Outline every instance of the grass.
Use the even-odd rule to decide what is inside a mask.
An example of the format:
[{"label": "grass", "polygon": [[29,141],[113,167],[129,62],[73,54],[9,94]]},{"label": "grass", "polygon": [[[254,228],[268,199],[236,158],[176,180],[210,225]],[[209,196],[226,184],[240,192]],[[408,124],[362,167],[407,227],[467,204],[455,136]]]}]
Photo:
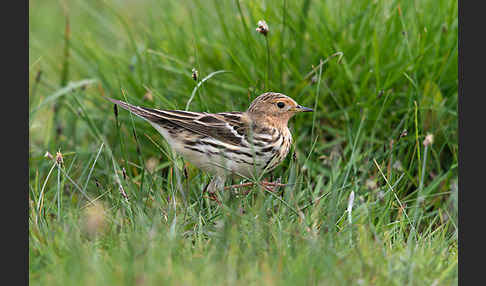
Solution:
[{"label": "grass", "polygon": [[[39,285],[209,285],[457,285],[457,181],[458,149],[457,116],[458,81],[457,74],[458,36],[457,1],[376,1],[368,0],[328,1],[86,1],[30,1],[29,14],[29,207],[29,283]],[[177,156],[150,125],[105,101],[100,95],[126,99],[131,103],[152,107],[213,112],[246,109],[253,98],[268,90],[282,92],[317,111],[313,114],[300,114],[291,120],[294,142],[290,155],[270,176],[288,184],[277,196],[254,187],[247,196],[221,192],[221,206],[201,193],[211,178]],[[258,20],[265,20],[269,26],[267,38],[255,31]],[[427,134],[433,134],[433,145],[423,146]],[[192,79],[192,67],[198,71],[198,81]]]}]

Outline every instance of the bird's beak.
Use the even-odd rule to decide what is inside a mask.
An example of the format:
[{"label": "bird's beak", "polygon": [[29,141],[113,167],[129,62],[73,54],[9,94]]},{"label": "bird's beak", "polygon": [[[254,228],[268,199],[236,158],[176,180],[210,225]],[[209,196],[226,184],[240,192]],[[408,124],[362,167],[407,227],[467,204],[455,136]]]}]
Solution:
[{"label": "bird's beak", "polygon": [[314,110],[310,108],[304,107],[300,105],[299,104],[296,108],[296,111],[301,112],[313,112]]}]

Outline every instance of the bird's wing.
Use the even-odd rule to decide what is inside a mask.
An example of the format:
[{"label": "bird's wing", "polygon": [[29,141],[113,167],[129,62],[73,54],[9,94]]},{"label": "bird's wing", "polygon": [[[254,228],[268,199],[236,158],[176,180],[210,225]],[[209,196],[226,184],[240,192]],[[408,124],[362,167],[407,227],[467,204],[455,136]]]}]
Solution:
[{"label": "bird's wing", "polygon": [[137,106],[118,100],[107,98],[107,99],[125,109],[143,118],[164,128],[181,128],[204,136],[208,136],[226,143],[239,146],[245,137],[249,128],[249,121],[244,113],[240,112],[229,112],[213,114],[211,113],[195,112],[176,110],[160,110]]}]

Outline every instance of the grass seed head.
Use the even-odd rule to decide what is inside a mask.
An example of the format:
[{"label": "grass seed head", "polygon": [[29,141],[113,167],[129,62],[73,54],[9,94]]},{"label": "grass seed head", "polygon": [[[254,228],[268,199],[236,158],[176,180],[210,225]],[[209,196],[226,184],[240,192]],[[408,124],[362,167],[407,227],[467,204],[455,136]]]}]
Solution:
[{"label": "grass seed head", "polygon": [[54,159],[53,155],[48,151],[47,150],[44,156],[45,157],[52,160]]},{"label": "grass seed head", "polygon": [[126,170],[123,166],[122,171],[123,179],[126,180],[127,179],[127,175]]},{"label": "grass seed head", "polygon": [[194,67],[192,70],[192,77],[194,81],[197,81],[198,79],[198,73],[196,69]]},{"label": "grass seed head", "polygon": [[57,153],[56,151],[56,160],[57,164],[62,165],[63,165],[63,157],[62,153],[58,151]]},{"label": "grass seed head", "polygon": [[425,138],[424,142],[423,140],[423,144],[424,146],[428,146],[432,144],[433,144],[433,142],[434,138],[432,134],[429,133]]},{"label": "grass seed head", "polygon": [[101,187],[101,186],[97,178],[94,178],[95,182],[97,188],[100,189]]},{"label": "grass seed head", "polygon": [[119,185],[119,191],[122,196],[127,200],[128,200],[128,196],[124,190],[122,186],[123,185]]},{"label": "grass seed head", "polygon": [[269,28],[267,24],[264,20],[260,20],[259,22],[258,20],[256,31],[264,35],[265,36],[267,36],[268,31],[269,33]]},{"label": "grass seed head", "polygon": [[408,133],[407,129],[404,129],[400,135],[400,138],[404,137],[408,135]]}]

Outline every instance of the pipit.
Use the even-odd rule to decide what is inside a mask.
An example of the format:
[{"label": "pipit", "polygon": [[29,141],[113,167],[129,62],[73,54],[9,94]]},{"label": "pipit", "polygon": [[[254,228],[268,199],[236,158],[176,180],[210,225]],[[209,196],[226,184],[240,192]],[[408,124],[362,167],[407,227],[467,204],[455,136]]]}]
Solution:
[{"label": "pipit", "polygon": [[257,97],[245,112],[232,112],[212,113],[175,110],[161,110],[137,106],[121,101],[109,98],[107,99],[123,108],[148,121],[162,135],[172,148],[184,158],[200,169],[214,175],[207,188],[208,192],[213,193],[224,188],[224,182],[228,176],[237,176],[245,178],[251,178],[271,171],[284,160],[288,153],[292,142],[292,136],[288,126],[289,119],[296,113],[314,111],[309,108],[301,106],[291,98],[281,93],[267,92]]}]

